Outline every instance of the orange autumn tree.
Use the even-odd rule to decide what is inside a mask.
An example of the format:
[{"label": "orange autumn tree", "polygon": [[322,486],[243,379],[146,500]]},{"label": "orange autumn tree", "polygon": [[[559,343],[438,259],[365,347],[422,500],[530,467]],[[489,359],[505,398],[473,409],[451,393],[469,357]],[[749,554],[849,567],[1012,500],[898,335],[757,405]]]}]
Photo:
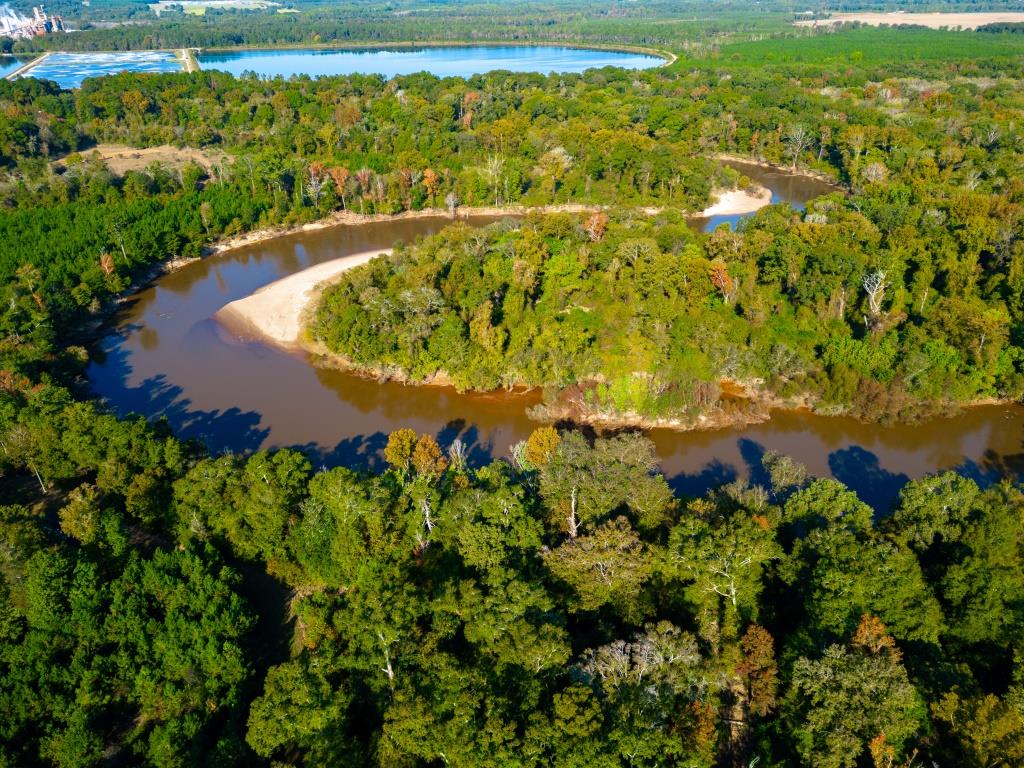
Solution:
[{"label": "orange autumn tree", "polygon": [[425,434],[420,436],[416,444],[411,457],[412,464],[419,476],[429,479],[433,479],[442,475],[447,467],[448,463],[435,439],[431,436]]},{"label": "orange autumn tree", "polygon": [[347,209],[346,198],[346,186],[351,174],[348,168],[339,166],[327,168],[327,172],[335,184],[338,194],[342,201],[342,207]]},{"label": "orange autumn tree", "polygon": [[432,206],[440,186],[440,177],[435,171],[430,168],[426,168],[423,172],[422,177],[422,182],[429,198]]},{"label": "orange autumn tree", "polygon": [[728,272],[725,264],[721,262],[713,262],[709,270],[709,276],[713,285],[720,293],[725,303],[730,304],[734,299],[736,288],[735,282]]}]

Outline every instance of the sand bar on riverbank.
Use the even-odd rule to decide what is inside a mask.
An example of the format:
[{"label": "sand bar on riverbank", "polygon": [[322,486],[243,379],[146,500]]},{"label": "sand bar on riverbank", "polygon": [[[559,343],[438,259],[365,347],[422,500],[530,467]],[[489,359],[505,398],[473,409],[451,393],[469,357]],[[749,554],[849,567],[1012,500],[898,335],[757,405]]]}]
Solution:
[{"label": "sand bar on riverbank", "polygon": [[216,313],[215,319],[235,335],[245,339],[259,339],[290,348],[299,347],[304,313],[319,292],[320,286],[330,282],[349,269],[366,263],[377,256],[390,254],[391,250],[374,250],[343,257],[319,264],[283,278],[265,286],[249,296],[229,303]]},{"label": "sand bar on riverbank", "polygon": [[[350,255],[316,265],[268,284],[250,295],[227,304],[215,314],[215,319],[233,334],[242,339],[258,339],[289,348],[300,347],[303,322],[307,309],[318,294],[320,286],[334,280],[345,271],[366,263],[378,255],[391,253],[387,248]],[[716,202],[699,215],[706,217],[721,215],[735,215],[753,212],[771,203],[771,191],[763,187],[756,187],[746,190],[724,190],[716,193]],[[256,243],[286,234],[283,230],[261,230],[224,242],[210,250],[218,252]],[[321,221],[299,227],[300,231],[352,223],[358,216],[345,211]],[[531,209],[511,207],[462,209],[461,215],[523,215]],[[596,206],[568,204],[548,207],[548,211],[582,213],[600,209]],[[437,213],[413,212],[405,215],[359,217],[368,220],[382,220],[419,217]],[[647,215],[655,215],[662,209],[640,209]]]},{"label": "sand bar on riverbank", "polygon": [[[450,218],[453,223],[476,217],[525,216],[532,213],[558,213],[581,214],[611,209],[613,206],[582,203],[565,203],[542,206],[527,206],[519,205],[460,207],[453,218],[445,209],[431,208],[394,214],[361,214],[348,211],[337,211],[319,220],[298,225],[265,228],[226,238],[205,248],[204,255],[214,255],[241,248],[255,245],[289,235],[320,230],[343,225],[356,226],[372,223],[427,218]],[[771,191],[759,186],[756,191],[745,193],[739,190],[717,192],[719,201],[705,211],[686,214],[696,217],[706,217],[710,215],[730,215],[754,212],[770,202]],[[645,206],[634,209],[645,216],[656,216],[666,209],[660,206]]]},{"label": "sand bar on riverbank", "polygon": [[704,217],[736,215],[752,213],[770,204],[772,195],[771,191],[764,187],[758,186],[747,189],[722,190],[715,192],[716,202],[698,215]]}]

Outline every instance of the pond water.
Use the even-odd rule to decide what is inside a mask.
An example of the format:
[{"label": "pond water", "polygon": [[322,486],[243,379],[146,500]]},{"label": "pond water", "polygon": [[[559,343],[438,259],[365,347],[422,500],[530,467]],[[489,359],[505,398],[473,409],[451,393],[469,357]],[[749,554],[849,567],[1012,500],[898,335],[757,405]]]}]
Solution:
[{"label": "pond water", "polygon": [[643,69],[659,66],[665,62],[661,57],[616,51],[547,46],[457,46],[451,47],[348,50],[329,49],[204,51],[199,57],[200,68],[222,70],[238,76],[246,72],[253,72],[265,78],[307,75],[311,77],[359,73],[366,74],[380,74],[389,77],[426,71],[441,77],[457,76],[465,77],[497,70],[520,72],[559,73],[582,72],[588,69],[612,66],[630,69]]},{"label": "pond water", "polygon": [[116,74],[124,71],[153,73],[156,72],[174,72],[181,71],[181,63],[171,51],[135,51],[130,52],[76,53],[51,53],[24,76],[55,81],[63,88],[68,89],[79,88],[85,78]]},{"label": "pond water", "polygon": [[31,60],[31,57],[25,58],[10,56],[0,55],[0,78],[6,77]]},{"label": "pond water", "polygon": [[[165,416],[179,434],[204,440],[214,451],[301,446],[318,465],[380,466],[380,454],[389,432],[402,426],[433,434],[445,445],[458,436],[471,446],[471,460],[478,464],[501,455],[538,425],[526,418],[526,408],[538,400],[536,394],[463,395],[442,387],[408,387],[315,368],[305,356],[234,338],[212,318],[220,308],[270,282],[321,262],[437,232],[450,221],[439,217],[333,228],[290,235],[205,259],[163,277],[128,300],[110,333],[101,342],[87,373],[93,389],[120,413],[135,412],[150,417]],[[818,476],[835,476],[853,487],[868,503],[884,508],[906,480],[944,468],[957,468],[985,482],[1024,473],[1024,408],[996,406],[972,409],[957,417],[913,427],[884,428],[800,412],[777,412],[768,423],[751,427],[702,432],[652,431],[662,466],[675,489],[694,494],[737,477],[759,478],[760,455],[769,448],[794,456]]]}]

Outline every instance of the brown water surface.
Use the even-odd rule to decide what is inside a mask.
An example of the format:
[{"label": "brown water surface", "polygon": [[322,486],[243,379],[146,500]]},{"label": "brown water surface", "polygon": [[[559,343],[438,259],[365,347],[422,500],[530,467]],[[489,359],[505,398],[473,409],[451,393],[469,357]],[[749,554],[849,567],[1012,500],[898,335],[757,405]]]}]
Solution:
[{"label": "brown water surface", "polygon": [[[799,210],[803,210],[811,199],[839,191],[838,187],[820,179],[797,173],[791,173],[780,169],[759,165],[755,163],[730,160],[724,163],[738,171],[756,184],[766,187],[772,192],[771,203],[787,203]],[[691,220],[695,227],[707,232],[712,231],[724,222],[733,227],[750,214],[728,214],[709,217],[695,217]]]},{"label": "brown water surface", "polygon": [[[324,261],[433,233],[449,223],[445,218],[431,218],[339,227],[283,237],[205,259],[157,280],[126,303],[113,331],[103,339],[88,373],[93,389],[120,413],[136,412],[149,417],[166,417],[179,435],[203,439],[213,451],[299,446],[308,451],[317,465],[378,465],[387,433],[402,426],[433,434],[445,445],[458,436],[471,445],[471,460],[478,464],[502,454],[537,426],[524,415],[536,394],[460,394],[449,388],[401,386],[315,368],[302,353],[290,354],[258,343],[238,341],[211,318],[221,307],[279,278]],[[844,419],[784,411],[763,425],[706,432],[652,431],[663,468],[677,490],[695,493],[737,477],[759,479],[760,456],[766,449],[781,451],[806,464],[814,474],[840,478],[876,507],[886,505],[905,481],[939,469],[958,468],[986,482],[1024,472],[1024,408],[994,406],[972,409],[957,417],[914,427],[882,428]]]}]

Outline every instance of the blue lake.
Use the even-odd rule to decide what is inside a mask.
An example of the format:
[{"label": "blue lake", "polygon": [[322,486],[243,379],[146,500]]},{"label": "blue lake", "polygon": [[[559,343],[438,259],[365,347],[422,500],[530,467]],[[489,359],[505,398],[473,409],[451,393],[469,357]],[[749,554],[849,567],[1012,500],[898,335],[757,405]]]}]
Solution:
[{"label": "blue lake", "polygon": [[171,51],[136,51],[131,52],[77,53],[53,53],[29,71],[28,76],[55,81],[63,88],[79,88],[84,78],[115,74],[123,71],[140,72],[174,72],[181,71],[181,63]]},{"label": "blue lake", "polygon": [[334,50],[312,49],[286,50],[253,50],[205,52],[199,56],[199,64],[203,70],[216,69],[239,75],[249,71],[266,78],[300,75],[318,76],[360,73],[365,74],[381,74],[387,77],[426,71],[441,77],[456,76],[465,77],[497,70],[521,72],[557,73],[582,72],[588,69],[610,66],[632,69],[652,68],[664,63],[663,59],[649,55],[611,51],[548,46],[469,46],[411,49]]}]

